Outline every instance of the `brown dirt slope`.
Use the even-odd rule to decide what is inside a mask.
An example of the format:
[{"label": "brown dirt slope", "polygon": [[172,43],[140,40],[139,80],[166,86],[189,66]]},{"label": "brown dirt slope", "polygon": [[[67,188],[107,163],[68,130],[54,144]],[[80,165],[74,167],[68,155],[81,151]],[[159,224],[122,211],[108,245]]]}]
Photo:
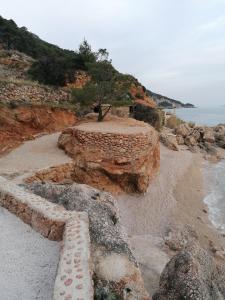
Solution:
[{"label": "brown dirt slope", "polygon": [[21,106],[17,108],[11,109],[6,107],[0,108],[0,155],[4,154],[8,152],[20,144],[25,140],[33,139],[37,135],[41,133],[49,133],[59,131],[66,127],[71,126],[75,124],[77,120],[73,112],[67,110],[56,108],[50,108],[43,106]]}]

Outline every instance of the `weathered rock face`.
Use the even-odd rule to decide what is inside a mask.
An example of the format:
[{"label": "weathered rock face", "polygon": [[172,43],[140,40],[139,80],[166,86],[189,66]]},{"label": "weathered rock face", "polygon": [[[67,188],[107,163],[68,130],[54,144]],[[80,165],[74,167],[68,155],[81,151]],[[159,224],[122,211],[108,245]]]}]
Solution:
[{"label": "weathered rock face", "polygon": [[69,185],[56,185],[47,183],[43,184],[37,182],[27,187],[35,193],[47,199],[52,202],[62,205],[68,210],[84,211],[88,213],[90,225],[90,231],[92,254],[92,260],[94,267],[94,274],[95,296],[95,300],[110,299],[139,300],[150,300],[150,299],[144,287],[143,281],[136,261],[134,257],[127,241],[128,239],[121,226],[115,199],[109,194],[84,185],[77,184]]},{"label": "weathered rock face", "polygon": [[217,265],[213,258],[209,253],[202,249],[196,244],[195,244],[180,252],[175,256],[171,260],[166,266],[161,276],[159,290],[153,297],[154,300],[179,300],[183,299],[200,300],[220,300],[225,299],[225,265],[223,264]]},{"label": "weathered rock face", "polygon": [[91,79],[91,78],[87,73],[87,72],[80,70],[81,71],[76,71],[74,75],[74,82],[70,83],[67,83],[66,86],[72,88],[80,88],[80,89],[84,87]]},{"label": "weathered rock face", "polygon": [[74,159],[74,179],[76,182],[85,183],[89,185],[116,193],[120,192],[124,190],[128,192],[145,192],[148,187],[150,181],[158,170],[160,157],[159,151],[159,140],[158,133],[150,126],[142,122],[139,122],[132,119],[123,119],[115,118],[112,120],[101,122],[91,122],[82,124],[73,128],[65,130],[61,135],[58,142],[59,147],[61,148]]},{"label": "weathered rock face", "polygon": [[0,154],[5,153],[27,139],[31,139],[39,133],[49,132],[53,132],[61,130],[66,127],[76,124],[77,120],[73,112],[67,110],[37,106],[21,106],[14,109],[4,108],[0,108]]},{"label": "weathered rock face", "polygon": [[160,136],[160,141],[167,147],[172,150],[177,151],[179,150],[177,140],[175,135],[171,134],[161,133]]},{"label": "weathered rock face", "polygon": [[34,61],[35,60],[28,56],[23,53],[13,50],[6,50],[0,49],[0,77],[4,78],[10,78],[25,79],[27,76],[27,71],[31,66]]},{"label": "weathered rock face", "polygon": [[182,124],[181,124],[177,127],[175,131],[177,135],[183,136],[184,137],[188,136],[191,132],[191,128],[187,125],[189,124],[184,123]]}]

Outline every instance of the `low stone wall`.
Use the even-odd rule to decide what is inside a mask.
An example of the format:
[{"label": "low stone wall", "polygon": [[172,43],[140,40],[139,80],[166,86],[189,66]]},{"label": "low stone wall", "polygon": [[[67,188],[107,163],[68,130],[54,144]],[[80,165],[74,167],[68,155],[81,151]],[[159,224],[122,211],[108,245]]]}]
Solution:
[{"label": "low stone wall", "polygon": [[59,264],[54,289],[54,300],[76,300],[80,299],[88,300],[93,299],[92,266],[90,260],[90,248],[89,225],[87,213],[81,212],[71,212],[67,211],[62,207],[52,203],[38,196],[28,192],[5,179],[0,176],[0,205],[16,215],[45,237],[58,241],[63,240]]}]

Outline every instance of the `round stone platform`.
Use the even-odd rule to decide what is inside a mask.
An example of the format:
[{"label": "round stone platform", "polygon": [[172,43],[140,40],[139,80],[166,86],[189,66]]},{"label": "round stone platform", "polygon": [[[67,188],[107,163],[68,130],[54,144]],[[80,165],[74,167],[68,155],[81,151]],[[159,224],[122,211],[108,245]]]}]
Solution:
[{"label": "round stone platform", "polygon": [[153,127],[143,122],[128,118],[114,118],[101,122],[90,122],[84,123],[72,128],[65,130],[59,138],[58,145],[62,148],[74,159],[74,170],[72,176],[75,181],[81,183],[85,183],[92,186],[115,193],[124,191],[131,192],[146,192],[150,181],[153,178],[159,167],[159,141],[158,134]]}]

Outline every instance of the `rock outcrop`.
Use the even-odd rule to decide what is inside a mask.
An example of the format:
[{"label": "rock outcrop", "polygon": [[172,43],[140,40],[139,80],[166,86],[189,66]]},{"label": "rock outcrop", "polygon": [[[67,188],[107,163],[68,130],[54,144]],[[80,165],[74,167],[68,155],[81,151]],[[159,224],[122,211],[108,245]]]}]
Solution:
[{"label": "rock outcrop", "polygon": [[178,145],[178,143],[175,135],[172,134],[162,133],[160,135],[160,141],[167,147],[172,150],[177,151],[179,150]]},{"label": "rock outcrop", "polygon": [[89,185],[115,193],[124,191],[131,192],[144,192],[147,190],[149,183],[158,170],[160,157],[159,152],[159,139],[158,134],[150,125],[131,119],[123,119],[115,118],[101,122],[94,122],[84,123],[78,126],[64,130],[59,139],[58,144],[60,148],[64,149],[66,153],[74,159],[74,181],[81,183],[85,183]]},{"label": "rock outcrop", "polygon": [[73,112],[64,109],[54,108],[50,108],[43,106],[21,106],[17,108],[11,109],[6,107],[0,108],[0,155],[7,152],[13,148],[17,146],[25,140],[33,139],[37,134],[42,133],[46,133],[58,131],[62,130],[66,127],[71,126],[76,124],[77,120]]},{"label": "rock outcrop", "polygon": [[225,298],[225,267],[224,263],[217,264],[209,252],[201,248],[196,243],[188,247],[174,256],[166,266],[162,274],[161,274],[159,290],[153,297],[154,300],[179,300],[183,299],[198,300],[221,300]]},{"label": "rock outcrop", "polygon": [[[183,122],[174,128],[170,129],[166,127],[164,127],[161,133],[161,141],[169,148],[173,150],[177,150],[177,145],[183,145],[187,146],[190,151],[195,152],[202,152],[205,158],[211,160],[216,161],[224,157],[225,141],[225,124],[221,124],[215,127],[199,126],[193,124],[189,125],[188,123]],[[176,136],[176,143],[175,141],[176,146],[172,146],[172,136]]]},{"label": "rock outcrop", "polygon": [[36,194],[45,198],[52,202],[62,205],[68,210],[83,211],[87,212],[89,217],[92,254],[92,259],[94,267],[95,300],[110,299],[139,300],[150,300],[150,299],[144,287],[143,281],[136,261],[129,246],[127,237],[120,224],[119,215],[115,199],[109,194],[84,185],[77,184],[69,185],[56,185],[48,183],[43,184],[35,182],[31,185],[26,187]]}]

